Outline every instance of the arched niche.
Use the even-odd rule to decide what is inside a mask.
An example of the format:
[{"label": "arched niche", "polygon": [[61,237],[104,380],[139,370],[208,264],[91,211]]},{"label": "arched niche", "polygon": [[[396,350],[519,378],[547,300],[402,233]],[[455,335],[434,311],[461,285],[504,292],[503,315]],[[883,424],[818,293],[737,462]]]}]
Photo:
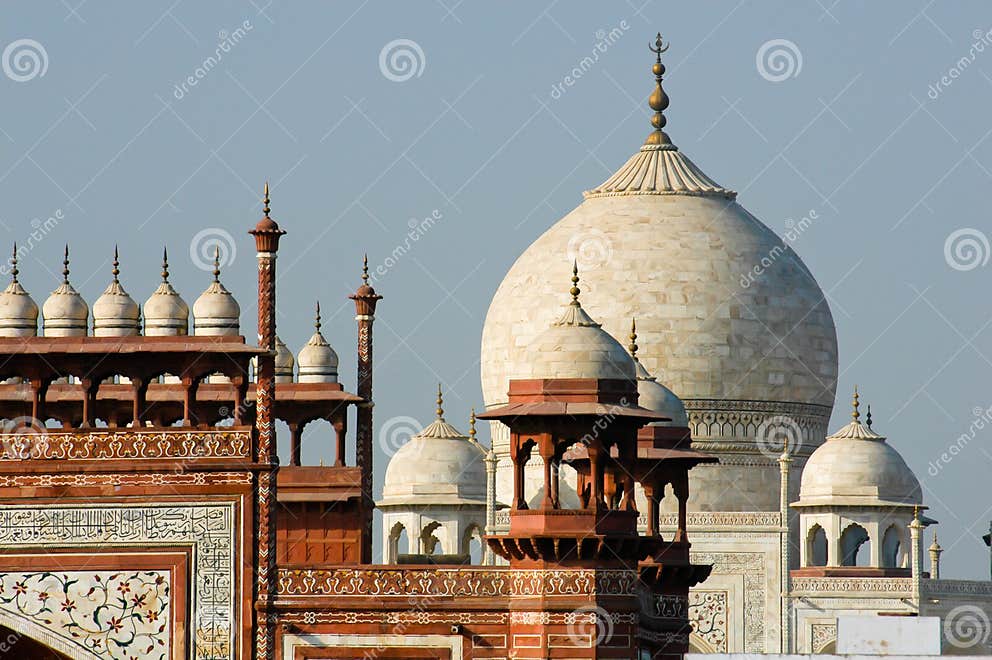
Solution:
[{"label": "arched niche", "polygon": [[852,523],[843,530],[840,538],[841,566],[871,566],[870,537],[866,529],[857,523]]},{"label": "arched niche", "polygon": [[826,566],[828,557],[828,548],[826,532],[819,524],[813,524],[807,532],[806,541],[807,546],[806,550],[807,566]]}]

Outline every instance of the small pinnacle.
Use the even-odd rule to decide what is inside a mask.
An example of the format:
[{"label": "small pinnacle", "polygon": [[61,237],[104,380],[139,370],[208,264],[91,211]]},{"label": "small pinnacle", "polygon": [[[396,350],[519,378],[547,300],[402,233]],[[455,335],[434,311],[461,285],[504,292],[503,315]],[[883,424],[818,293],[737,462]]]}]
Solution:
[{"label": "small pinnacle", "polygon": [[64,253],[63,268],[63,278],[64,283],[69,284],[69,249],[68,244],[66,244]]},{"label": "small pinnacle", "polygon": [[168,266],[168,262],[167,247],[163,247],[162,271],[161,274],[163,283],[167,283],[169,274]]},{"label": "small pinnacle", "polygon": [[112,274],[114,283],[119,283],[119,258],[118,247],[115,243],[115,245]]},{"label": "small pinnacle", "polygon": [[646,144],[671,144],[669,137],[662,129],[668,124],[663,112],[669,107],[669,98],[662,87],[663,77],[666,69],[661,60],[661,54],[667,51],[669,46],[663,42],[662,35],[658,32],[653,46],[649,45],[649,49],[656,54],[656,61],[652,68],[656,83],[656,87],[649,97],[649,106],[654,112],[651,122],[655,130],[647,137]]},{"label": "small pinnacle", "polygon": [[581,291],[578,285],[579,281],[577,261],[573,261],[573,267],[571,280],[572,284],[570,291],[572,298],[572,304],[578,306],[579,302],[578,298]]},{"label": "small pinnacle", "polygon": [[363,270],[361,278],[364,284],[368,284],[369,277],[368,272],[368,258],[366,253],[363,258]]},{"label": "small pinnacle", "polygon": [[472,441],[476,441],[476,415],[474,407],[472,407],[470,412],[469,427],[469,437]]},{"label": "small pinnacle", "polygon": [[855,385],[853,397],[852,402],[852,420],[855,422],[859,422],[860,417],[859,406],[859,395],[857,385]]},{"label": "small pinnacle", "polygon": [[269,217],[270,212],[270,208],[269,185],[267,180],[264,185],[263,202],[263,212],[265,217]]},{"label": "small pinnacle", "polygon": [[870,430],[872,426],[872,420],[871,407],[869,403],[867,406],[866,423],[867,426]]},{"label": "small pinnacle", "polygon": [[315,328],[317,333],[319,333],[321,329],[321,323],[320,304],[318,300],[316,304],[315,324]]},{"label": "small pinnacle", "polygon": [[436,404],[437,404],[436,413],[438,420],[443,420],[443,412],[444,414],[443,405],[443,398],[441,385],[439,382],[438,386]]},{"label": "small pinnacle", "polygon": [[636,360],[636,354],[638,349],[638,345],[636,343],[637,336],[636,327],[636,318],[632,318],[631,327],[631,331],[629,336],[630,342],[628,349],[632,357]]},{"label": "small pinnacle", "polygon": [[17,284],[19,271],[17,267],[18,260],[17,255],[17,246],[15,241],[13,247],[13,252],[11,261],[12,267],[11,273],[12,275],[12,282]]},{"label": "small pinnacle", "polygon": [[213,274],[214,278],[214,282],[219,282],[220,266],[220,255],[219,246],[215,246],[214,263]]}]

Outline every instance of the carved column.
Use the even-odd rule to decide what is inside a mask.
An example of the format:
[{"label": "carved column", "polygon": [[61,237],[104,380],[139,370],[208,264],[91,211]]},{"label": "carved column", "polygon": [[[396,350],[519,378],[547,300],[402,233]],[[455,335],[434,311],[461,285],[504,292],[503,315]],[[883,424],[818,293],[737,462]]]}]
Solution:
[{"label": "carved column", "polygon": [[791,638],[790,593],[791,589],[790,580],[790,566],[791,562],[790,547],[790,531],[789,500],[790,473],[792,460],[789,454],[788,443],[778,459],[780,470],[780,554],[781,571],[780,575],[781,605],[781,648],[780,652],[784,654],[791,653]]},{"label": "carved column", "polygon": [[344,467],[346,463],[346,443],[347,415],[346,410],[342,409],[342,412],[338,413],[330,420],[335,431],[335,467]]},{"label": "carved column", "polygon": [[[490,536],[495,533],[496,511],[496,472],[498,461],[498,457],[495,451],[491,448],[485,458],[485,463],[487,479],[486,498],[486,523],[485,532],[486,536]],[[494,554],[487,543],[484,558],[485,565],[494,565]]]},{"label": "carved column", "polygon": [[301,453],[302,425],[297,422],[289,422],[288,425],[291,434],[290,449],[290,459],[289,464],[293,466],[301,466]]},{"label": "carved column", "polygon": [[259,346],[268,352],[258,356],[256,396],[256,425],[257,431],[256,460],[260,467],[257,479],[255,498],[255,589],[256,593],[255,660],[267,660],[275,657],[274,638],[276,618],[272,608],[276,574],[276,542],[277,480],[278,460],[276,443],[274,406],[275,400],[274,356],[276,348],[276,256],[280,236],[286,233],[269,216],[268,184],[266,182],[263,211],[264,216],[250,233],[255,238],[258,266],[258,334]]},{"label": "carved column", "polygon": [[373,342],[372,333],[376,304],[382,298],[369,283],[367,256],[363,264],[362,284],[355,293],[349,297],[355,302],[358,327],[358,367],[357,394],[363,399],[358,405],[357,413],[356,452],[356,462],[361,474],[363,533],[361,555],[361,563],[372,563],[372,528],[374,503],[372,489],[373,467],[373,369]]}]

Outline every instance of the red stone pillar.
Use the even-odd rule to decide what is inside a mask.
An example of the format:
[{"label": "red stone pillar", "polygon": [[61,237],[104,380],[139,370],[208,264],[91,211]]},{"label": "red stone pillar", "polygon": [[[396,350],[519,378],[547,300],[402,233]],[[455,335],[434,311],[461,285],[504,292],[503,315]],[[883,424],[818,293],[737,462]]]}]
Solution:
[{"label": "red stone pillar", "polygon": [[277,496],[276,492],[278,461],[274,423],[275,382],[274,373],[274,354],[276,347],[276,286],[275,265],[279,239],[285,233],[270,217],[268,186],[266,182],[263,208],[264,216],[249,233],[255,237],[258,265],[258,345],[269,352],[258,357],[256,412],[257,441],[255,458],[260,467],[257,479],[255,497],[255,633],[254,656],[255,660],[268,660],[275,657],[274,639],[275,615],[272,609],[276,575],[276,522]]},{"label": "red stone pillar", "polygon": [[361,474],[363,537],[361,551],[361,563],[372,563],[372,530],[374,503],[372,490],[373,468],[373,364],[373,338],[372,333],[376,304],[382,298],[369,283],[367,255],[363,263],[362,284],[355,293],[348,297],[355,302],[358,327],[358,365],[357,394],[363,399],[357,406],[356,453],[356,461]]}]

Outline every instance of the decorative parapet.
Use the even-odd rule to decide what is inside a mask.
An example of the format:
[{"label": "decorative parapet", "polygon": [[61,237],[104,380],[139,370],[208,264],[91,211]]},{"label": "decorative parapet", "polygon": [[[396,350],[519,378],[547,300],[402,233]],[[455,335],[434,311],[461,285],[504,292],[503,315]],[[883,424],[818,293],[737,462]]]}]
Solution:
[{"label": "decorative parapet", "polygon": [[489,567],[467,568],[427,568],[405,567],[401,570],[385,568],[337,569],[279,569],[277,592],[282,597],[308,596],[345,597],[349,596],[382,599],[398,598],[407,606],[411,597],[436,598],[474,597],[493,598],[517,596],[632,595],[637,591],[637,573],[633,570],[514,570]]},{"label": "decorative parapet", "polygon": [[62,431],[15,434],[0,434],[0,462],[35,460],[52,460],[89,461],[123,459],[172,459],[185,460],[251,457],[251,432],[246,429],[137,430],[127,429],[122,430]]},{"label": "decorative parapet", "polygon": [[[757,437],[762,426],[772,422],[778,426],[785,425],[801,434],[800,445],[794,449],[798,458],[806,458],[824,440],[831,411],[830,407],[813,404],[767,401],[710,399],[684,399],[695,448],[705,451],[746,454],[757,454],[762,448]],[[763,458],[764,464],[774,464],[774,458]],[[726,463],[728,459],[721,456],[721,463]]]},{"label": "decorative parapet", "polygon": [[[782,524],[780,513],[776,511],[736,512],[690,512],[687,516],[687,526],[689,531],[707,531],[711,529],[730,528],[737,530],[752,528],[772,529],[778,531]],[[673,514],[662,514],[659,518],[659,525],[662,530],[673,529],[677,528],[677,516]],[[509,526],[509,512],[504,510],[496,512],[495,519],[495,526],[497,530],[507,530]],[[642,513],[638,519],[638,525],[642,530],[646,525],[646,516]]]},{"label": "decorative parapet", "polygon": [[867,578],[793,577],[791,581],[791,592],[792,596],[835,594],[841,593],[864,594],[868,593],[899,597],[909,597],[912,593],[912,578]]},{"label": "decorative parapet", "polygon": [[927,595],[932,596],[969,595],[992,595],[992,581],[946,580],[942,580],[924,579],[922,582],[922,589]]}]

